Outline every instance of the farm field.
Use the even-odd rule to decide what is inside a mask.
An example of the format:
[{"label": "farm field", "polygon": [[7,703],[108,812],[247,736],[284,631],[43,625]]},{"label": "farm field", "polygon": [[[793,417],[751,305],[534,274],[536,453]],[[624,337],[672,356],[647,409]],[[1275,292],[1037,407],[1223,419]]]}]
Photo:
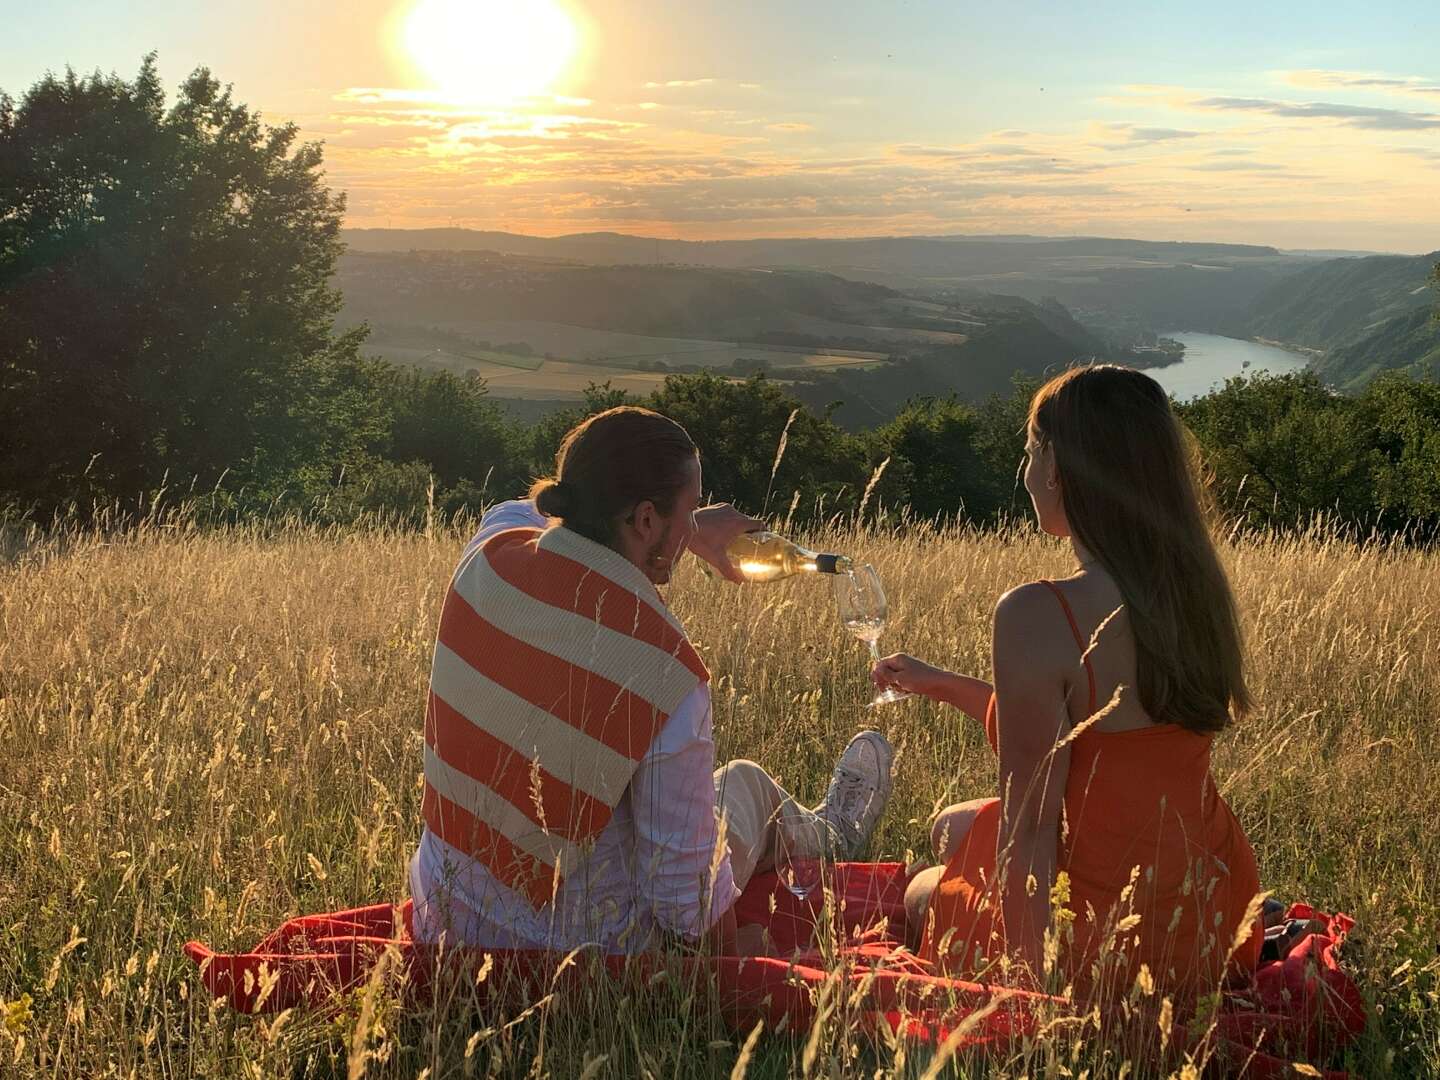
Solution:
[{"label": "farm field", "polygon": [[[889,353],[846,349],[813,349],[797,346],[754,346],[696,339],[655,338],[541,322],[507,320],[445,324],[427,336],[432,339],[445,335],[443,344],[432,344],[422,329],[410,333],[381,326],[363,348],[366,353],[395,363],[476,375],[485,379],[489,393],[498,398],[521,398],[561,402],[579,400],[588,384],[609,381],[614,388],[642,395],[661,386],[667,368],[700,367],[731,374],[739,360],[766,366],[778,381],[784,381],[786,371],[821,371],[882,366],[889,362]],[[535,355],[527,356],[464,344],[468,342],[521,342],[533,348]],[[963,335],[918,331],[931,334],[933,341],[964,340]]]},{"label": "farm field", "polygon": [[[9,1077],[511,1077],[920,1076],[931,1059],[923,1046],[867,1042],[834,1011],[810,1033],[761,1033],[748,1051],[706,1004],[664,984],[547,997],[530,1007],[406,1009],[386,984],[335,1013],[240,1017],[210,1003],[180,945],[195,937],[223,950],[245,948],[289,915],[404,898],[406,861],[418,836],[423,703],[438,606],[471,522],[420,533],[271,524],[202,533],[178,519],[126,534],[74,535],[38,542],[0,570],[0,991],[0,1074]],[[1440,785],[1432,740],[1440,702],[1440,554],[1362,550],[1314,539],[1264,538],[1225,546],[1250,646],[1256,712],[1216,742],[1217,780],[1255,844],[1266,888],[1359,918],[1348,961],[1374,1011],[1370,1031],[1346,1063],[1355,1077],[1432,1076],[1440,1072],[1439,833],[1433,826]],[[841,630],[824,583],[804,579],[742,589],[707,579],[687,563],[666,593],[711,668],[718,755],[766,762],[803,801],[821,797],[834,755],[858,726],[880,723],[900,750],[894,794],[871,850],[897,859],[924,848],[928,818],[939,805],[994,792],[995,761],[976,724],[920,699],[868,713],[865,650]],[[916,528],[902,533],[840,526],[807,539],[876,564],[892,594],[892,618],[881,645],[987,675],[990,610],[1009,585],[1073,569],[1059,544],[1026,528],[998,533]],[[1174,1070],[1131,1059],[1088,1028],[955,1066],[952,1074],[1158,1078]]]}]

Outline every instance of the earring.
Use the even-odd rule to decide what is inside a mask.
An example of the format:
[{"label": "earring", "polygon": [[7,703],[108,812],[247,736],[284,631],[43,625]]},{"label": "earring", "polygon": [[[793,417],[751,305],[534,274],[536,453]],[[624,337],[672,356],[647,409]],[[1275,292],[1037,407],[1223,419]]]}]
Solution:
[{"label": "earring", "polygon": [[1056,481],[1053,478],[1046,481],[1046,485],[1047,489],[1051,490],[1055,490],[1058,486]]}]

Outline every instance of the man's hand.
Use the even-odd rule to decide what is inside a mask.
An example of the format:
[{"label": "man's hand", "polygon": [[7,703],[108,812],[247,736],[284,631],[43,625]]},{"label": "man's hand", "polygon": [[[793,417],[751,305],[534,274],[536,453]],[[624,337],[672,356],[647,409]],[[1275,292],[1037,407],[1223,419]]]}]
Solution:
[{"label": "man's hand", "polygon": [[725,548],[740,534],[762,529],[766,526],[762,520],[745,515],[728,504],[717,504],[697,509],[694,514],[696,530],[689,542],[690,549],[725,578],[738,583],[746,580],[725,555]]}]

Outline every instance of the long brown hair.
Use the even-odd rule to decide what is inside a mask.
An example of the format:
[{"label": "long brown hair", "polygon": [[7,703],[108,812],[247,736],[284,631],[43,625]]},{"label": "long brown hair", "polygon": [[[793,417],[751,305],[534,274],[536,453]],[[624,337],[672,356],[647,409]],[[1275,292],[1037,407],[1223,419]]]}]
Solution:
[{"label": "long brown hair", "polygon": [[1053,447],[1066,517],[1073,534],[1114,579],[1123,597],[1135,643],[1138,692],[1143,709],[1158,722],[1173,722],[1195,732],[1218,732],[1252,705],[1244,677],[1243,643],[1234,598],[1213,542],[1186,435],[1160,385],[1141,372],[1117,365],[1099,364],[1074,367],[1045,384],[1032,400],[1028,421],[1037,438]]},{"label": "long brown hair", "polygon": [[613,546],[618,520],[641,502],[652,501],[662,514],[668,514],[687,477],[687,464],[698,456],[696,446],[682,426],[670,418],[643,408],[622,405],[591,416],[566,433],[558,450],[554,477],[534,481],[529,494],[540,512],[597,543]]}]

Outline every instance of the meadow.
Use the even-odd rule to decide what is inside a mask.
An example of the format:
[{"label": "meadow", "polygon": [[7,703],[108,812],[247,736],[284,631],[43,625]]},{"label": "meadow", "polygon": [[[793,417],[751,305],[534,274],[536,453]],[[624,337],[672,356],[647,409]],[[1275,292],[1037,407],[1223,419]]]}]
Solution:
[{"label": "meadow", "polygon": [[798,370],[813,373],[843,369],[867,369],[884,366],[890,361],[883,353],[838,351],[820,352],[810,350],[721,345],[711,349],[643,356],[594,358],[586,361],[521,357],[485,350],[452,351],[384,345],[365,351],[390,362],[482,378],[487,392],[492,398],[544,403],[581,401],[590,385],[607,382],[615,390],[641,396],[662,390],[667,372],[640,367],[658,362],[675,366],[710,368],[728,376],[737,360],[766,365],[776,382],[785,384],[787,375]]},{"label": "meadow", "polygon": [[[383,985],[338,1013],[240,1017],[210,1001],[180,946],[195,937],[221,950],[245,949],[287,916],[404,898],[406,862],[418,836],[423,703],[438,608],[469,523],[440,524],[426,531],[268,524],[206,531],[177,518],[119,532],[72,532],[13,544],[0,582],[0,1076],[35,1077],[934,1075],[940,1066],[923,1046],[867,1042],[833,1014],[811,1032],[732,1038],[713,1011],[672,987],[608,990],[477,1015],[460,1006],[407,1015]],[[1216,742],[1216,777],[1256,846],[1265,884],[1277,896],[1350,912],[1360,921],[1347,960],[1373,1011],[1369,1032],[1347,1061],[1356,1077],[1440,1074],[1440,837],[1433,746],[1440,694],[1440,553],[1345,544],[1315,535],[1248,539],[1224,546],[1248,635],[1256,711]],[[685,566],[667,594],[712,670],[718,755],[765,762],[806,802],[821,797],[835,754],[855,729],[877,720],[901,752],[894,795],[871,852],[897,858],[925,849],[928,816],[941,804],[994,792],[994,760],[976,724],[920,699],[866,714],[865,650],[839,627],[828,589],[813,579],[736,589]],[[1013,583],[1071,572],[1067,548],[1024,527],[994,531],[836,527],[809,540],[875,562],[892,592],[892,622],[880,644],[986,676],[990,611]],[[1169,1069],[1073,1036],[946,1068],[981,1075],[1148,1077]]]}]

